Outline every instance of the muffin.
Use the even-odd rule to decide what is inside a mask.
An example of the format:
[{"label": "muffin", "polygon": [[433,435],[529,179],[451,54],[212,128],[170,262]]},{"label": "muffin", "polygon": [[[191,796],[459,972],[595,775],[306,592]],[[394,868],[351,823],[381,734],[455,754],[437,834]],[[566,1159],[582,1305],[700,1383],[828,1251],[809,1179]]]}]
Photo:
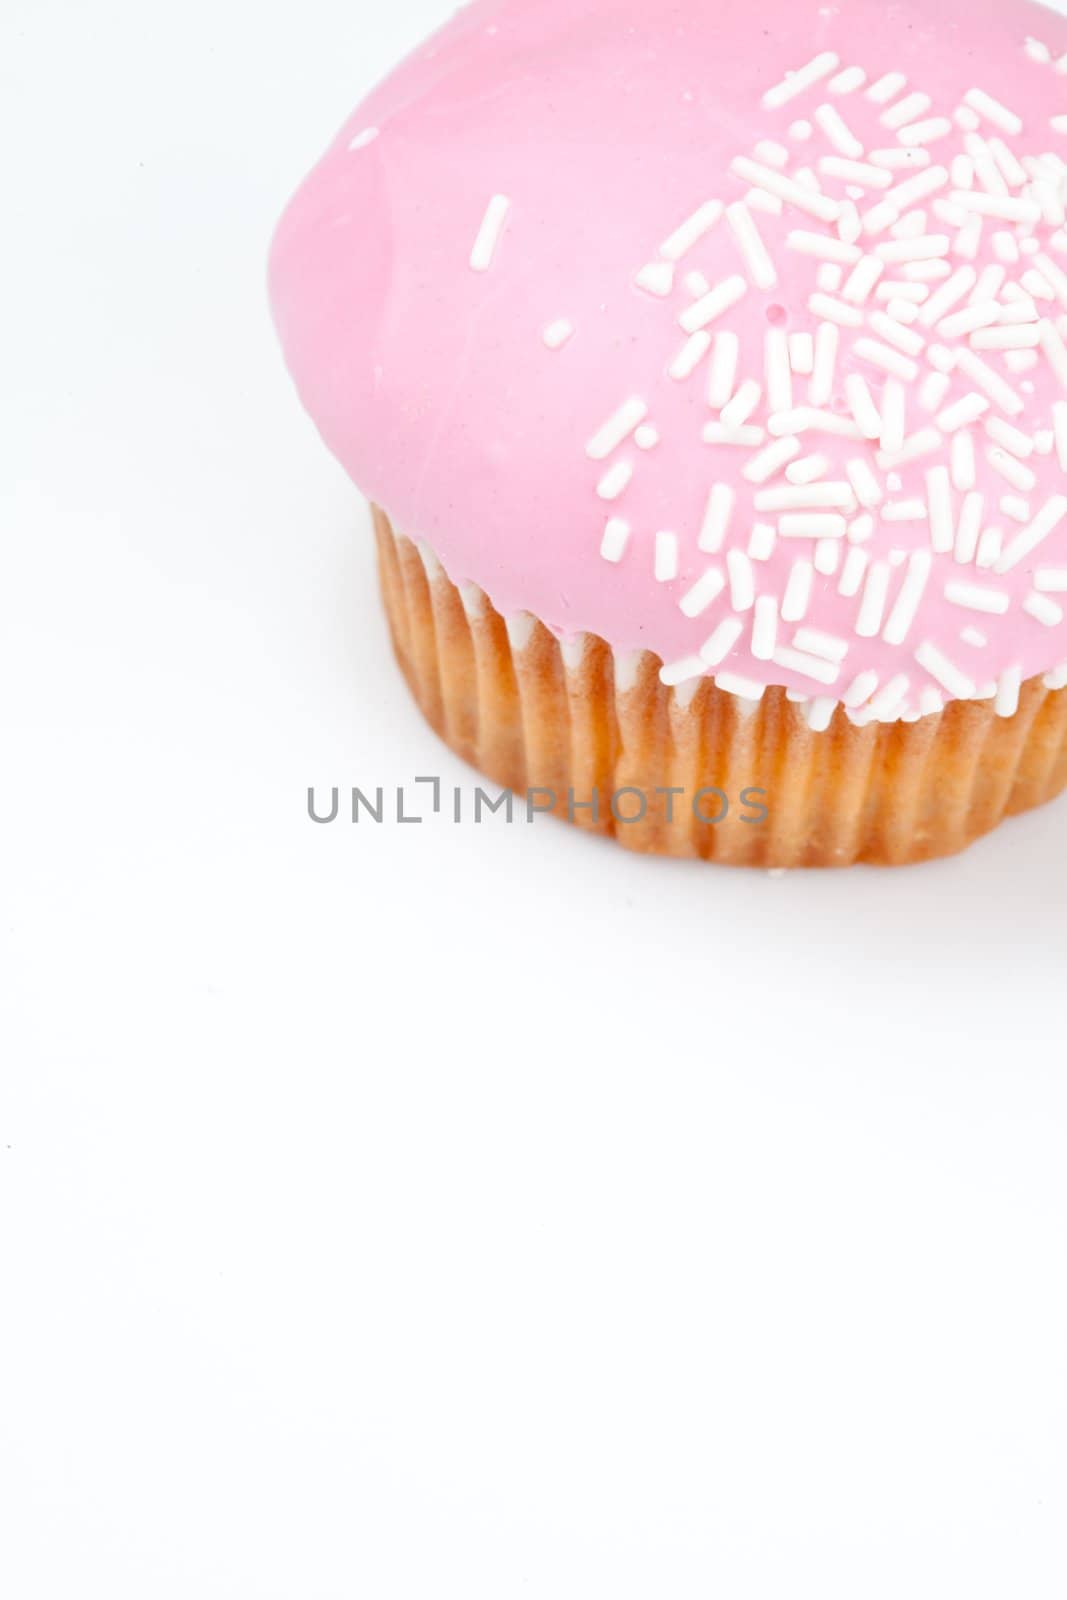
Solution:
[{"label": "muffin", "polygon": [[1009,815],[1052,799],[1067,781],[1067,20],[1027,0],[978,9],[966,0],[768,0],[758,7],[735,0],[475,0],[368,97],[291,201],[272,243],[270,299],[290,373],[325,441],[372,503],[384,603],[399,664],[425,717],[451,747],[496,782],[634,850],[772,867],[915,862],[958,851]]}]

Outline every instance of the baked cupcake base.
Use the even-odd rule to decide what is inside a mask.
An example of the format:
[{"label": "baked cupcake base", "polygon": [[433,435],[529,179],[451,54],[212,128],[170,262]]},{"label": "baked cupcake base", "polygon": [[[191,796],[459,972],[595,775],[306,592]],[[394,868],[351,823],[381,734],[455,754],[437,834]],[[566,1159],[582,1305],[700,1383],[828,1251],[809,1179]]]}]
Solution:
[{"label": "baked cupcake base", "polygon": [[1067,689],[1048,689],[1039,677],[1024,683],[1016,713],[999,717],[990,702],[957,701],[920,721],[855,725],[839,706],[823,732],[811,729],[803,708],[772,688],[755,705],[717,688],[710,678],[670,689],[659,681],[660,660],[647,651],[619,659],[603,640],[590,634],[565,645],[529,615],[505,620],[477,586],[453,584],[430,550],[396,533],[384,511],[373,510],[382,592],[397,659],[424,716],[450,748],[503,788],[534,797],[533,804],[636,851],[766,868],[912,864],[959,852],[1009,816],[1051,800],[1067,785]]}]

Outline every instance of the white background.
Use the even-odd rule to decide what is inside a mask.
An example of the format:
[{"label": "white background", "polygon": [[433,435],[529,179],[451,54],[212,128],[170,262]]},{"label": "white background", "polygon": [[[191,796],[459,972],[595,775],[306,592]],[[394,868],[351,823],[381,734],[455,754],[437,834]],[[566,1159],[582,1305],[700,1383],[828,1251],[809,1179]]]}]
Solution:
[{"label": "white background", "polygon": [[0,1049],[0,1589],[8,1600],[691,1600],[1061,1600],[1067,1585],[1066,804],[1011,824],[962,859],[919,870],[776,878],[636,859],[556,825],[312,826],[306,786],[406,784],[419,772],[475,782],[422,725],[392,663],[378,607],[366,512],[298,409],[275,348],[263,293],[267,237],[284,200],[364,90],[450,8],[444,0],[131,3],[5,0],[0,46],[3,235],[0,316]]}]

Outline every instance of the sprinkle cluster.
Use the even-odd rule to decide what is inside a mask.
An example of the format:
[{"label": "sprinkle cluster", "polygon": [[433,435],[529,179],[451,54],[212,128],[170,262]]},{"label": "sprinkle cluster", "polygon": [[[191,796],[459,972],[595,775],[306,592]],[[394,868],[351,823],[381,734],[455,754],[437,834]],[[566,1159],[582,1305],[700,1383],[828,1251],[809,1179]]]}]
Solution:
[{"label": "sprinkle cluster", "polygon": [[[987,642],[981,624],[1019,604],[1032,623],[1054,630],[1064,624],[1067,567],[1040,563],[1041,545],[1067,518],[1067,492],[1048,493],[1049,470],[1067,474],[1067,116],[1054,116],[1046,133],[1053,148],[1034,154],[1035,128],[1023,142],[1023,116],[976,85],[945,110],[895,71],[874,79],[827,50],[764,93],[763,109],[797,119],[731,162],[737,197],[703,200],[634,274],[638,287],[665,301],[685,289],[668,370],[673,382],[703,381],[710,414],[702,433],[706,444],[740,452],[743,496],[726,481],[712,484],[697,544],[710,561],[678,601],[684,616],[705,619],[711,628],[697,653],[663,667],[663,681],[674,686],[713,671],[720,687],[757,700],[764,685],[729,671],[726,658],[744,641],[756,660],[778,665],[812,684],[804,702],[813,727],[826,726],[839,703],[855,721],[915,719],[941,709],[946,698],[994,698],[998,712],[1009,716],[1017,708],[1022,669],[1008,669],[995,684],[977,680],[965,661]],[[609,564],[636,558],[625,493],[660,435],[646,400],[634,393],[591,434],[586,447],[605,514],[600,553]],[[749,295],[772,296],[784,266],[781,249],[810,269],[811,332],[788,332],[772,304],[757,361],[730,327],[729,310]],[[822,580],[853,604],[851,635],[833,636],[807,622],[814,586]],[[959,612],[960,649],[951,656],[922,635],[923,604],[935,594]],[[878,638],[896,649],[900,669],[888,676],[848,666],[855,642]],[[709,234],[726,229],[737,269],[713,282],[694,264]],[[662,528],[650,534],[652,577],[669,584],[680,571],[679,534]],[[869,550],[877,525],[922,524],[926,534],[880,560]],[[507,213],[507,200],[495,197],[475,247],[471,265],[484,270]],[[783,544],[790,553],[787,582],[767,593],[760,566]],[[1062,392],[1038,427],[1028,426],[1037,376]],[[1039,39],[1024,40],[1027,57],[1067,76],[1067,55],[1057,61]],[[545,346],[559,350],[576,332],[563,318],[543,331]],[[1026,562],[1033,581],[1024,596],[997,581]],[[760,220],[773,214],[793,223],[772,249]],[[904,493],[901,470],[917,465],[923,492]],[[875,144],[854,131],[874,114],[880,132]],[[849,117],[850,96],[866,101],[864,118]],[[1067,669],[1045,681],[1067,684]]]}]

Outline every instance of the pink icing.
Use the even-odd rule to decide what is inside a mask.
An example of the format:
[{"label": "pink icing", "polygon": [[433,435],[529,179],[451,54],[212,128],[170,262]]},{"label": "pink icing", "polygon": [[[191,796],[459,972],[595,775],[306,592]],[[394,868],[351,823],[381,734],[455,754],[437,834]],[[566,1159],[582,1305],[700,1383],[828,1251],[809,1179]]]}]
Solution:
[{"label": "pink icing", "polygon": [[[739,636],[714,671],[730,686],[782,684],[801,695],[844,698],[876,715],[918,714],[950,696],[994,692],[1010,712],[1016,681],[1067,662],[1067,514],[1067,403],[1067,366],[1057,367],[1056,342],[1067,343],[1067,119],[1067,21],[1026,0],[977,9],[971,0],[851,0],[816,6],[792,0],[477,0],[369,96],[295,196],[274,239],[270,282],[275,316],[296,386],[330,449],[402,530],[429,542],[455,581],[476,581],[504,613],[528,609],[564,636],[593,630],[619,649],[651,648],[683,679],[709,667],[697,653],[732,618]],[[755,496],[793,487],[781,467],[762,484],[742,474],[772,438],[764,361],[768,330],[813,334],[825,318],[811,303],[820,262],[785,242],[797,230],[837,240],[855,230],[796,208],[750,210],[778,281],[762,289],[725,215],[678,261],[665,298],[634,281],[669,236],[706,201],[740,202],[752,187],[730,164],[768,140],[788,151],[786,174],[808,167],[836,206],[848,199],[846,179],[822,164],[843,156],[825,129],[828,104],[864,152],[921,148],[929,160],[891,173],[891,186],[940,166],[951,174],[939,189],[899,208],[923,237],[946,238],[949,270],[1005,268],[959,296],[943,317],[994,301],[1000,310],[1037,287],[1030,324],[1043,338],[1028,356],[971,344],[986,329],[890,320],[914,352],[902,377],[907,439],[935,429],[939,437],[914,461],[878,467],[879,441],[804,430],[798,453],[825,484],[852,486],[847,463],[865,459],[883,487],[867,540],[859,502],[816,509],[836,522],[810,586],[802,616],[780,616],[794,567],[817,557],[813,536],[782,537],[780,504],[757,510]],[[744,426],[765,431],[760,446],[702,442],[720,412],[708,404],[714,344],[685,379],[668,372],[689,337],[678,321],[700,296],[693,272],[713,287],[740,275],[746,292],[706,328],[740,338],[735,389],[750,379],[762,392]],[[889,307],[874,285],[857,310],[864,326],[842,326],[828,411],[852,419],[846,378],[861,374],[881,415],[887,372],[855,346],[881,337]],[[660,442],[642,451],[631,434],[596,461],[586,446],[629,398],[641,400]],[[973,488],[944,412],[974,391],[989,405],[968,427],[975,453]],[[834,55],[815,83],[779,105],[762,97],[816,57]],[[477,271],[471,255],[493,196],[507,197],[506,214]],[[721,483],[733,502],[721,542],[704,528],[710,488]],[[855,243],[875,259],[908,228],[875,219]],[[1018,397],[1008,404],[957,364],[964,350]],[[680,602],[712,567],[723,586],[695,616]],[[677,576],[656,578],[656,533],[676,534]],[[754,522],[780,530],[767,558],[747,559]],[[601,499],[597,486],[620,462],[634,473],[615,501]],[[629,530],[617,561],[601,553],[609,519]],[[993,534],[978,553],[962,528],[1003,530],[999,563]],[[866,187],[854,200],[863,217],[885,200],[886,188]],[[809,407],[809,375],[791,374],[792,407]],[[867,92],[889,72],[907,79],[885,100]],[[959,604],[960,587],[982,589],[989,613]],[[901,139],[892,110],[916,94],[905,127],[920,130]],[[881,281],[907,281],[907,263],[882,261]],[[940,362],[952,368],[940,397],[925,384]],[[550,349],[544,331],[563,320],[574,333]],[[970,210],[975,206],[1008,199],[1007,218]],[[839,75],[854,66],[867,74],[858,88]],[[1049,155],[1043,168],[1010,165]]]}]

